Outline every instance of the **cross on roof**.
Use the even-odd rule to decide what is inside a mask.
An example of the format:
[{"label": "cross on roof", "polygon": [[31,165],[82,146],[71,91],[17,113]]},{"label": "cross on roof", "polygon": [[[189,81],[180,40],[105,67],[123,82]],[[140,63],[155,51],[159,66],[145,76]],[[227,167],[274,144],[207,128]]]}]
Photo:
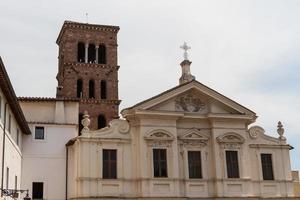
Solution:
[{"label": "cross on roof", "polygon": [[88,24],[89,23],[88,18],[88,13],[86,13],[86,23]]},{"label": "cross on roof", "polygon": [[184,42],[185,43],[181,46],[179,47],[184,50],[184,54],[183,57],[184,55],[184,60],[188,60],[188,55],[187,51],[192,48],[186,44],[188,43]]}]

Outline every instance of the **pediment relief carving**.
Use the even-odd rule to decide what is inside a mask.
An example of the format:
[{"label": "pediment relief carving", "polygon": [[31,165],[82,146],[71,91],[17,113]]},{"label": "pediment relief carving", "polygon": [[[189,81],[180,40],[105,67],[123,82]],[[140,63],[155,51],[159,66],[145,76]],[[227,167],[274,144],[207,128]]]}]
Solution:
[{"label": "pediment relief carving", "polygon": [[222,143],[237,144],[243,144],[245,141],[245,139],[240,135],[236,133],[232,132],[228,133],[224,133],[226,134],[219,136],[216,138],[218,142],[218,143]]},{"label": "pediment relief carving", "polygon": [[146,134],[145,139],[148,140],[161,140],[170,141],[174,140],[174,136],[170,133],[167,131],[160,129],[159,130],[155,130],[150,132],[151,133]]},{"label": "pediment relief carving", "polygon": [[175,109],[178,111],[195,112],[199,112],[205,109],[207,105],[206,104],[204,101],[204,99],[193,90],[183,94],[176,97],[175,102]]}]

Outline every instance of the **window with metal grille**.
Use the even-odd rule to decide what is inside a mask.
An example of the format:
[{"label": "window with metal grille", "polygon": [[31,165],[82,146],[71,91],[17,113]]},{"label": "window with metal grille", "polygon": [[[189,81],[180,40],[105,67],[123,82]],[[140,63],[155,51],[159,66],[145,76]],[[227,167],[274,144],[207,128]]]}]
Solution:
[{"label": "window with metal grille", "polygon": [[188,151],[188,162],[189,174],[189,178],[202,178],[202,174],[201,157],[201,152],[199,151]]},{"label": "window with metal grille", "polygon": [[44,127],[37,126],[36,128],[35,126],[35,139],[40,140],[44,140]]},{"label": "window with metal grille", "polygon": [[168,177],[167,170],[167,156],[166,149],[153,149],[153,157],[154,173],[154,177]]},{"label": "window with metal grille", "polygon": [[238,152],[236,151],[226,151],[226,159],[227,173],[227,177],[230,178],[239,178],[239,173],[238,156]]},{"label": "window with metal grille", "polygon": [[272,155],[270,154],[261,154],[261,160],[262,168],[263,180],[274,180],[273,170],[272,163]]},{"label": "window with metal grille", "polygon": [[117,177],[117,150],[113,149],[103,149],[103,179],[116,179]]}]

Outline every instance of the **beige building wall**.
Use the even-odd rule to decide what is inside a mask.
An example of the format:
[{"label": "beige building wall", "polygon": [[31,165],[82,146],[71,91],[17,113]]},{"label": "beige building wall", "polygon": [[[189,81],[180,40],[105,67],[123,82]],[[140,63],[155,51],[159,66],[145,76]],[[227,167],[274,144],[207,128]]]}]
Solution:
[{"label": "beige building wall", "polygon": [[[51,101],[45,100],[36,101],[24,100],[20,102],[22,109],[29,124],[32,134],[24,137],[23,142],[23,154],[22,177],[22,187],[29,189],[30,197],[32,194],[32,182],[43,182],[43,198],[49,200],[60,200],[65,199],[66,179],[66,151],[65,144],[72,138],[76,137],[78,133],[78,103],[70,101],[56,100],[49,100]],[[44,139],[42,140],[35,139],[35,127],[44,127]]]},{"label": "beige building wall", "polygon": [[300,188],[299,175],[299,171],[292,171],[292,175],[294,187],[294,192],[296,197],[300,197]]},{"label": "beige building wall", "polygon": [[[0,113],[0,166],[2,167],[3,162],[2,157],[3,149],[3,145],[4,123],[6,116],[5,138],[4,169],[3,184],[3,188],[8,189],[21,189],[20,185],[21,179],[21,168],[22,158],[21,145],[23,134],[16,120],[14,115],[11,110],[10,106],[7,103],[6,107],[7,100],[0,88],[0,108],[1,106]],[[0,168],[0,181],[2,178],[2,168]]]}]

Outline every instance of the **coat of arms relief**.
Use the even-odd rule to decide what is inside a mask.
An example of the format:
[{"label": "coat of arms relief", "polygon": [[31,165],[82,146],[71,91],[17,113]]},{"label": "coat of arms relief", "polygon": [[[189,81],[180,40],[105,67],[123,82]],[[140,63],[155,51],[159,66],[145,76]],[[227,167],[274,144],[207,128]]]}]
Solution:
[{"label": "coat of arms relief", "polygon": [[176,110],[190,112],[196,112],[203,111],[206,107],[206,105],[199,95],[197,95],[193,92],[192,91],[188,93],[183,95],[178,96],[175,101]]}]

